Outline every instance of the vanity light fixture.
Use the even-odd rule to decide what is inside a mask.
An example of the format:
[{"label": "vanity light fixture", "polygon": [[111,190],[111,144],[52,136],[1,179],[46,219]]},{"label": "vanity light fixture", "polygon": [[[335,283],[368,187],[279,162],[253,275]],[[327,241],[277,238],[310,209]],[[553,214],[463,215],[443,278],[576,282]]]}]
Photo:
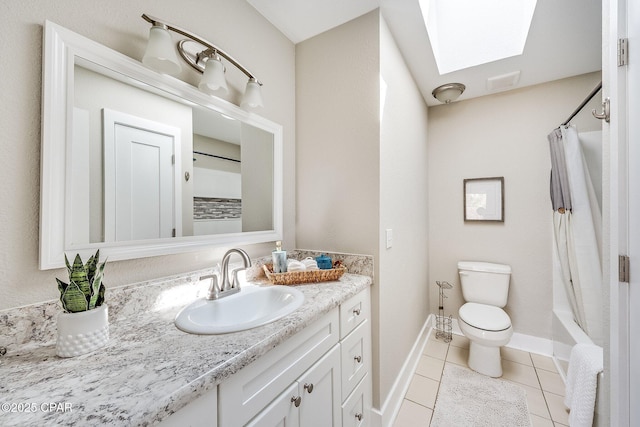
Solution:
[{"label": "vanity light fixture", "polygon": [[436,88],[432,91],[432,95],[438,100],[443,103],[448,104],[458,99],[461,94],[463,93],[466,88],[464,84],[458,83],[449,83],[440,86]]},{"label": "vanity light fixture", "polygon": [[152,24],[149,39],[149,43],[142,61],[146,65],[162,73],[169,74],[178,74],[181,69],[171,38],[169,30],[188,38],[178,41],[177,46],[178,53],[192,68],[203,74],[198,87],[201,91],[212,95],[216,93],[226,93],[228,89],[224,74],[225,70],[222,58],[245,74],[249,80],[240,106],[254,108],[263,106],[261,91],[262,83],[250,72],[228,54],[208,41],[186,30],[143,13],[142,18]]}]

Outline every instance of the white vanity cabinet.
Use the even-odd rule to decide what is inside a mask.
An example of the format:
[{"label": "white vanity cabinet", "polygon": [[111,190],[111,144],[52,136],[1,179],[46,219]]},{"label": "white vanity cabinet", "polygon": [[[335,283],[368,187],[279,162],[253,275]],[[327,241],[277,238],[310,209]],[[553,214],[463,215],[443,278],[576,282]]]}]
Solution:
[{"label": "white vanity cabinet", "polygon": [[295,427],[362,427],[370,425],[371,396],[371,345],[370,292],[367,288],[343,303],[225,380],[215,389],[207,393],[166,419],[161,425],[165,427],[169,426],[272,427],[280,426]]},{"label": "white vanity cabinet", "polygon": [[339,377],[340,373],[339,346],[335,346],[323,358],[307,371],[284,392],[279,396],[266,408],[258,413],[246,426],[251,427],[304,426],[337,426],[341,424]]},{"label": "white vanity cabinet", "polygon": [[[331,407],[323,407],[321,411],[337,413],[334,419],[339,420],[340,402],[340,394],[339,313],[337,307],[325,315],[232,376],[218,386],[218,425],[228,427],[251,425],[269,426],[268,419],[275,418],[288,416],[300,412],[305,414],[304,408],[311,406],[307,401],[319,394],[315,382],[313,392],[309,393],[304,389],[305,379],[308,383],[321,378],[323,383],[321,392],[324,396],[329,388],[334,396],[322,400],[330,402]],[[265,421],[259,421],[263,415]],[[335,349],[339,351],[330,352]]]}]

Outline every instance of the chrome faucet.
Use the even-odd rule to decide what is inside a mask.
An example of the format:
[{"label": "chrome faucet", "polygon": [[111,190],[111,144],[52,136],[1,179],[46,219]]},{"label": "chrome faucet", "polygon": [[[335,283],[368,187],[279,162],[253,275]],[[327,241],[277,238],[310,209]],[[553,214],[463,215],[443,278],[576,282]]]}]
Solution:
[{"label": "chrome faucet", "polygon": [[[238,272],[245,270],[252,265],[249,256],[244,250],[234,248],[226,252],[222,260],[221,272],[199,278],[202,280],[207,279],[211,279],[212,281],[208,294],[206,298],[210,300],[218,299],[230,295],[234,294],[240,291],[240,284],[237,277]],[[229,274],[229,260],[234,253],[238,254],[242,257],[244,266],[241,268],[233,269]],[[220,280],[220,273],[222,277]]]}]

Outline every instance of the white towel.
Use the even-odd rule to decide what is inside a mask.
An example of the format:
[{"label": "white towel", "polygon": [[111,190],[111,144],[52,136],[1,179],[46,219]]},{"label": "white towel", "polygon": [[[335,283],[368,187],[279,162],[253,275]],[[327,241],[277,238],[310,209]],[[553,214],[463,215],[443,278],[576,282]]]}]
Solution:
[{"label": "white towel", "polygon": [[306,270],[306,266],[301,262],[296,260],[291,259],[287,259],[287,271],[290,272],[300,271],[304,271]]},{"label": "white towel", "polygon": [[570,427],[591,427],[593,423],[597,386],[597,377],[599,373],[603,371],[603,348],[592,344],[576,344],[571,351],[566,383],[566,387],[564,403],[570,409],[569,420]]}]

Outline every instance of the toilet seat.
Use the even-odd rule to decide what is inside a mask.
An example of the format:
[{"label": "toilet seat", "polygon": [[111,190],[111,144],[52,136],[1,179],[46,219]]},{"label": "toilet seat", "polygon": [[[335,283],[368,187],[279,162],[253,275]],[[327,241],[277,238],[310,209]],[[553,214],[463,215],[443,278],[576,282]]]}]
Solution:
[{"label": "toilet seat", "polygon": [[498,307],[484,304],[474,303],[465,303],[459,310],[459,315],[460,319],[469,325],[478,329],[493,332],[503,331],[509,329],[511,326],[511,320],[505,311]]}]

